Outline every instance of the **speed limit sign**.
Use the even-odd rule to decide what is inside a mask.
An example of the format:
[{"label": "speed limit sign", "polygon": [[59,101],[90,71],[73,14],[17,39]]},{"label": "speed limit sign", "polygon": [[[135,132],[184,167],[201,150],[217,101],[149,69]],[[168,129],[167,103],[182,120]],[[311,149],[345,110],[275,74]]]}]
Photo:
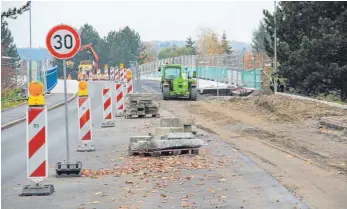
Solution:
[{"label": "speed limit sign", "polygon": [[79,35],[77,31],[72,27],[67,25],[62,24],[54,27],[48,32],[46,39],[46,45],[51,55],[58,59],[67,59],[71,58],[78,53],[79,50],[81,45],[81,40]]}]

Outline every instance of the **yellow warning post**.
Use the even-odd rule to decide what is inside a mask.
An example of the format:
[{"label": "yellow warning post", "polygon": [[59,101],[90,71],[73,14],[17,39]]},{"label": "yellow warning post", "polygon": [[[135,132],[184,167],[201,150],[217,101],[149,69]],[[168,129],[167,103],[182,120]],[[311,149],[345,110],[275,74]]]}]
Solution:
[{"label": "yellow warning post", "polygon": [[127,76],[126,74],[127,79],[132,79],[132,71],[131,70],[127,70]]},{"label": "yellow warning post", "polygon": [[88,85],[86,81],[80,81],[78,87],[79,87],[78,94],[79,98],[81,96],[88,96]]},{"label": "yellow warning post", "polygon": [[28,105],[31,106],[41,106],[45,105],[44,94],[43,96],[44,87],[42,83],[38,81],[34,81],[36,82],[31,82],[29,85],[29,93]]}]

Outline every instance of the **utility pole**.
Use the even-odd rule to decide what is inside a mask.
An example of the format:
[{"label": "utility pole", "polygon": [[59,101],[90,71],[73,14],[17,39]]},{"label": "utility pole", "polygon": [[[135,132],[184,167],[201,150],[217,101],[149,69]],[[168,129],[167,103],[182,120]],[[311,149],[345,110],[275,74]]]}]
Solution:
[{"label": "utility pole", "polygon": [[274,91],[276,94],[277,90],[277,26],[276,22],[277,10],[276,1],[274,1],[274,75],[275,73],[274,78]]}]

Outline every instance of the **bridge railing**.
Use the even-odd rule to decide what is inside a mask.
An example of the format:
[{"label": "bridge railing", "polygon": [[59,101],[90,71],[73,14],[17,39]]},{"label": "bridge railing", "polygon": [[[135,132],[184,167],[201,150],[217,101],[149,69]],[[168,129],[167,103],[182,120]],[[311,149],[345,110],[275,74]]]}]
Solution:
[{"label": "bridge railing", "polygon": [[230,55],[224,54],[202,56],[200,55],[189,55],[158,60],[140,65],[139,68],[141,79],[160,79],[161,73],[157,71],[159,66],[166,64],[164,63],[177,64],[182,64],[189,74],[196,70],[198,79],[209,80],[228,84],[235,87],[244,87],[258,89],[262,89],[263,75],[263,71],[265,67],[270,60],[263,57],[260,58],[259,55],[247,54],[240,54],[234,53]]}]

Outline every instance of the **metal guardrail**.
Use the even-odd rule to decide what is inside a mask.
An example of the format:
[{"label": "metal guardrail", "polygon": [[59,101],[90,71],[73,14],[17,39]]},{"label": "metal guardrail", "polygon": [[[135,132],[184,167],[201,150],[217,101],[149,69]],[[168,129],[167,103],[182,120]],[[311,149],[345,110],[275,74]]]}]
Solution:
[{"label": "metal guardrail", "polygon": [[262,79],[264,67],[269,61],[262,59],[247,60],[244,54],[237,54],[235,53],[230,55],[222,54],[207,56],[188,55],[186,56],[174,57],[158,60],[144,64],[139,65],[138,69],[141,79],[159,78],[161,74],[157,71],[158,67],[167,63],[176,64],[180,64],[187,69],[187,73],[190,73],[196,70],[198,79],[212,80],[218,82],[226,83],[232,86],[239,87],[245,87],[257,89],[262,89],[262,85],[263,79]]}]

